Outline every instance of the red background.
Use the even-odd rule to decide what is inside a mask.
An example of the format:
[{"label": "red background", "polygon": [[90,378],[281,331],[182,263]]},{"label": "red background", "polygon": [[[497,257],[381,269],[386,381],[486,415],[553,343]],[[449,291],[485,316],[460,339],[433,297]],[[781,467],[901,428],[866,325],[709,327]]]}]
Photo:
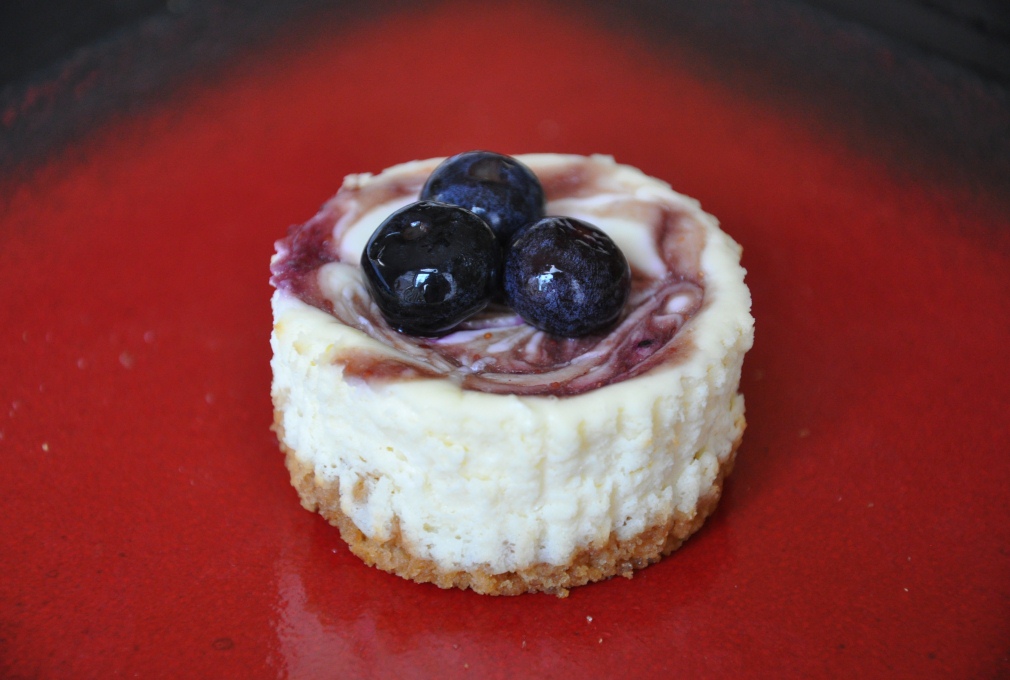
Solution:
[{"label": "red background", "polygon": [[[116,117],[0,183],[0,279],[6,300],[0,315],[0,675],[7,677],[427,677],[742,677],[993,677],[1010,675],[1010,463],[1007,456],[1010,301],[1010,213],[1004,185],[872,134],[871,126],[802,99],[746,87],[686,49],[658,45],[569,6],[516,3],[477,12],[452,2],[285,34],[232,58],[214,77],[196,78],[140,111]],[[410,583],[361,565],[324,521],[300,508],[271,432],[268,259],[288,225],[309,218],[347,174],[472,148],[611,154],[697,198],[744,247],[758,330],[742,376],[749,426],[721,506],[705,528],[674,556],[636,576],[577,589],[568,597],[493,598]]]}]

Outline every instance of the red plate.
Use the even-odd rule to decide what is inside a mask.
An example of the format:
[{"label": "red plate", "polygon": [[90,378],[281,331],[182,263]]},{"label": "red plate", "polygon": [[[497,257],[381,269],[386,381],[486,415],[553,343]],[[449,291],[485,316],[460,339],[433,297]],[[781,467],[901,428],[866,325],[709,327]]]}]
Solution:
[{"label": "red plate", "polygon": [[[837,84],[809,95],[785,85],[771,97],[745,84],[760,66],[715,67],[691,50],[647,44],[572,6],[520,4],[474,12],[475,5],[450,3],[277,38],[268,49],[237,55],[216,78],[193,81],[144,110],[94,130],[27,174],[17,170],[4,180],[0,216],[0,268],[6,300],[0,332],[0,443],[5,471],[0,481],[0,675],[7,677],[619,677],[991,677],[1010,674],[1010,460],[1007,455],[1010,360],[1010,222],[1004,182],[969,166],[934,167],[959,150],[921,116],[922,146],[890,141],[898,115],[881,127],[846,116],[888,108],[879,88],[876,109],[834,107],[850,95]],[[322,519],[301,509],[271,432],[268,259],[289,224],[307,219],[348,174],[472,148],[612,154],[696,197],[744,247],[758,336],[743,370],[749,427],[721,507],[705,528],[675,555],[635,576],[576,589],[567,600],[542,595],[494,598],[411,583],[362,565]],[[944,79],[881,48],[869,61],[904,78],[899,101],[960,96]],[[972,101],[993,102],[989,120],[1006,119],[1005,99],[968,84]],[[856,41],[831,64],[867,53]]]}]

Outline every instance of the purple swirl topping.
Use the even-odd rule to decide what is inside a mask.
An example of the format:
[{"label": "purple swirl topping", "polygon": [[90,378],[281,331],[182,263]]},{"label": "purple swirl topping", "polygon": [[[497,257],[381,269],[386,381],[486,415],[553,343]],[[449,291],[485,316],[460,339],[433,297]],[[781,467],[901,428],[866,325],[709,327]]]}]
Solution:
[{"label": "purple swirl topping", "polygon": [[681,204],[652,193],[641,199],[633,189],[612,181],[614,165],[590,158],[574,158],[564,163],[536,170],[548,200],[548,214],[567,214],[574,206],[584,219],[615,217],[640,223],[666,273],[660,276],[637,269],[632,259],[632,291],[620,321],[606,333],[578,338],[559,338],[530,327],[507,307],[495,307],[469,319],[451,333],[434,339],[399,334],[387,324],[370,298],[358,271],[337,290],[325,284],[328,265],[359,267],[357,259],[342,263],[339,248],[349,229],[366,213],[391,201],[415,199],[427,175],[426,165],[410,176],[376,177],[364,182],[347,182],[311,221],[292,227],[287,236],[276,244],[278,254],[271,266],[271,284],[397,350],[396,354],[358,350],[338,356],[346,378],[373,381],[442,377],[455,380],[465,389],[503,394],[571,396],[640,375],[656,366],[680,360],[691,351],[689,336],[679,332],[701,308],[705,297],[699,257],[704,243],[704,230]]}]

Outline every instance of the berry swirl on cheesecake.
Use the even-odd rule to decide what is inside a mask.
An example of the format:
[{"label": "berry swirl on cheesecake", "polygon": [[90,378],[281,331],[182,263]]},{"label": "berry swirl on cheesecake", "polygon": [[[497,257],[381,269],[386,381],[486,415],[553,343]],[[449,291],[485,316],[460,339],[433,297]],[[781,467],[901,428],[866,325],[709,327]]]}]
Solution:
[{"label": "berry swirl on cheesecake", "polygon": [[[592,318],[584,322],[568,320],[566,326],[592,330],[576,334],[554,333],[529,323],[508,305],[491,302],[480,312],[432,337],[401,332],[383,316],[360,271],[361,250],[382,220],[416,202],[438,162],[415,162],[392,168],[377,176],[349,176],[340,192],[311,221],[295,227],[278,245],[278,254],[272,265],[273,285],[372,337],[379,345],[367,350],[356,348],[344,358],[345,374],[374,380],[445,377],[467,389],[503,394],[570,396],[638,375],[661,363],[677,361],[689,351],[690,338],[677,332],[698,312],[704,301],[704,284],[699,261],[706,233],[700,221],[711,220],[690,201],[638,172],[601,157],[541,156],[525,159],[537,168],[547,203],[543,213],[574,218],[546,218],[515,239],[527,251],[537,251],[538,242],[552,239],[542,233],[559,229],[554,223],[592,225],[612,238],[630,262],[630,290],[619,310],[611,310],[602,329],[591,329]],[[505,260],[515,263],[514,281],[525,264],[532,276],[532,267],[521,254]],[[541,315],[548,326],[556,310],[546,309]],[[549,263],[536,282],[549,278]],[[521,229],[509,226],[508,240]]]}]

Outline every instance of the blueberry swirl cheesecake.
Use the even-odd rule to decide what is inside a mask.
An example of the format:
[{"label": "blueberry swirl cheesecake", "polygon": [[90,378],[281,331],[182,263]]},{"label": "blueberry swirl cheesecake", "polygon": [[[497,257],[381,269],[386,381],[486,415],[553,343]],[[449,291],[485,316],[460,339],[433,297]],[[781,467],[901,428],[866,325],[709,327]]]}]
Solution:
[{"label": "blueberry swirl cheesecake", "polygon": [[738,392],[743,359],[754,338],[750,296],[740,264],[741,249],[695,201],[611,157],[538,154],[512,157],[481,151],[394,166],[376,175],[351,175],[317,215],[278,242],[271,263],[274,427],[302,505],[336,525],[352,551],[367,563],[412,580],[502,595],[541,591],[565,596],[569,588],[618,575],[628,576],[677,549],[715,508],[745,427],[743,398]]}]

